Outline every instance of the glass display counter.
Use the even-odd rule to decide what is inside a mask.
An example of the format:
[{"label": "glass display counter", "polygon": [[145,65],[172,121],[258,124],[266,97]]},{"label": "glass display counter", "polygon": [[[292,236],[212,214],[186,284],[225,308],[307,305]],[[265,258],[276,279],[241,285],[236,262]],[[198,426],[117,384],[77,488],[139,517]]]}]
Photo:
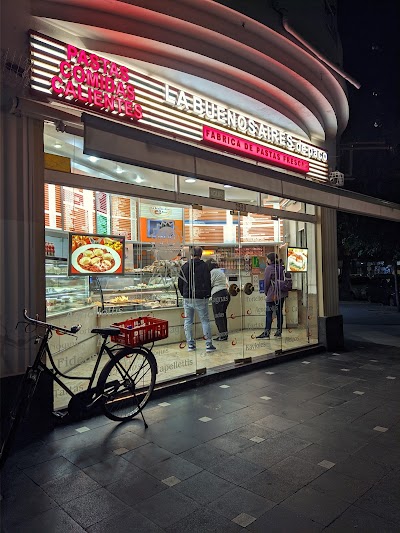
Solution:
[{"label": "glass display counter", "polygon": [[88,277],[68,276],[68,267],[67,258],[47,257],[45,261],[46,293],[46,313],[48,317],[58,313],[69,311],[86,306],[90,303]]},{"label": "glass display counter", "polygon": [[118,309],[122,311],[135,311],[179,307],[184,304],[178,290],[178,278],[180,267],[180,261],[155,261],[150,265],[146,266],[141,269],[137,268],[127,271],[124,276],[98,276],[91,279],[90,287],[92,302],[105,312],[112,311]]}]

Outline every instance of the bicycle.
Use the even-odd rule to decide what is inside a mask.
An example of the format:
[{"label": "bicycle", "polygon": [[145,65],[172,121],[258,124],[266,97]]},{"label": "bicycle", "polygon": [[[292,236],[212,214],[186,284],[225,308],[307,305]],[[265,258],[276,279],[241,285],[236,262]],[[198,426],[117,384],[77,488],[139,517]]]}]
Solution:
[{"label": "bicycle", "polygon": [[[150,326],[142,325],[146,318],[141,318],[129,321],[128,333],[122,325],[118,327],[95,328],[90,331],[99,335],[103,338],[91,376],[67,376],[57,368],[48,343],[54,332],[75,336],[81,328],[80,324],[67,329],[29,317],[24,309],[24,315],[26,327],[32,324],[37,328],[44,328],[44,334],[36,335],[34,343],[40,345],[32,366],[28,366],[21,382],[14,407],[10,413],[10,422],[1,446],[0,457],[0,467],[2,467],[9,454],[18,426],[27,413],[42,372],[48,374],[71,398],[68,405],[68,414],[74,419],[83,417],[100,404],[105,415],[110,419],[116,421],[130,420],[140,413],[146,429],[148,426],[142,412],[153,391],[158,370],[155,357],[151,350],[155,341],[168,335],[168,322],[155,319],[146,319],[166,324],[162,331],[152,335]],[[66,384],[61,381],[60,377],[79,380],[88,380],[87,389],[75,394]],[[95,386],[93,386],[102,356],[106,353],[110,358],[101,371]],[[134,346],[107,345],[108,336],[123,344],[131,341]],[[145,342],[153,342],[150,349],[143,346]],[[51,368],[46,365],[45,360],[47,355]]]}]

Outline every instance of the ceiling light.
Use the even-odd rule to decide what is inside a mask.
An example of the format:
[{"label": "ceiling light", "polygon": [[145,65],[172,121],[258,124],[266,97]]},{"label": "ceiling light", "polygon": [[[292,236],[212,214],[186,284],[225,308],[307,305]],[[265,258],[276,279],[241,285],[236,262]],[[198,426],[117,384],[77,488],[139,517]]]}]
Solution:
[{"label": "ceiling light", "polygon": [[94,163],[98,161],[98,158],[94,156],[90,156],[89,159],[90,161]]},{"label": "ceiling light", "polygon": [[57,141],[54,145],[54,148],[61,148],[62,146],[62,144],[61,143]]},{"label": "ceiling light", "polygon": [[232,186],[230,185],[225,184],[224,187],[225,188],[232,188]]},{"label": "ceiling light", "polygon": [[121,174],[121,173],[125,172],[124,169],[123,169],[118,165],[117,164],[116,172],[117,174]]},{"label": "ceiling light", "polygon": [[143,178],[142,178],[139,176],[138,175],[135,179],[135,182],[138,183],[142,183],[144,181]]},{"label": "ceiling light", "polygon": [[188,183],[192,183],[196,182],[196,179],[192,178],[189,178],[185,179],[185,182]]}]

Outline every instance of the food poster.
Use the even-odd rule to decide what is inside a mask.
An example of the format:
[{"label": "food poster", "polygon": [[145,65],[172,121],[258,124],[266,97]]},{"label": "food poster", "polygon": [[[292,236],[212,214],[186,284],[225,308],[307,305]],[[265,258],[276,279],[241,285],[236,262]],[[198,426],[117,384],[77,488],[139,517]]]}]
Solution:
[{"label": "food poster", "polygon": [[292,272],[307,272],[308,262],[308,248],[300,248],[288,247],[288,252],[287,271]]},{"label": "food poster", "polygon": [[139,238],[142,243],[155,243],[161,246],[164,241],[170,244],[173,242],[182,243],[183,233],[183,208],[167,205],[157,205],[154,203],[149,203],[141,201],[139,211],[140,215],[139,222]]},{"label": "food poster", "polygon": [[115,275],[124,274],[124,259],[125,237],[121,236],[107,236],[95,234],[83,234],[69,233],[69,275],[94,275],[99,274],[104,275],[111,274]]}]

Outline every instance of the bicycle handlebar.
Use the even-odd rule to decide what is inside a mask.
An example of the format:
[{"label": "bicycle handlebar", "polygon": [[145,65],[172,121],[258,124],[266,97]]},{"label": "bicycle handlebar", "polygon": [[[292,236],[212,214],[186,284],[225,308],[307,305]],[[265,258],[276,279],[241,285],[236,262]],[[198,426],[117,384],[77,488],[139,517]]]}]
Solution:
[{"label": "bicycle handlebar", "polygon": [[28,310],[24,309],[24,318],[29,322],[38,326],[41,326],[51,330],[56,330],[70,335],[74,335],[76,333],[80,330],[82,326],[80,324],[73,326],[72,326],[70,330],[51,324],[44,322],[38,320],[28,316],[27,311]]}]

